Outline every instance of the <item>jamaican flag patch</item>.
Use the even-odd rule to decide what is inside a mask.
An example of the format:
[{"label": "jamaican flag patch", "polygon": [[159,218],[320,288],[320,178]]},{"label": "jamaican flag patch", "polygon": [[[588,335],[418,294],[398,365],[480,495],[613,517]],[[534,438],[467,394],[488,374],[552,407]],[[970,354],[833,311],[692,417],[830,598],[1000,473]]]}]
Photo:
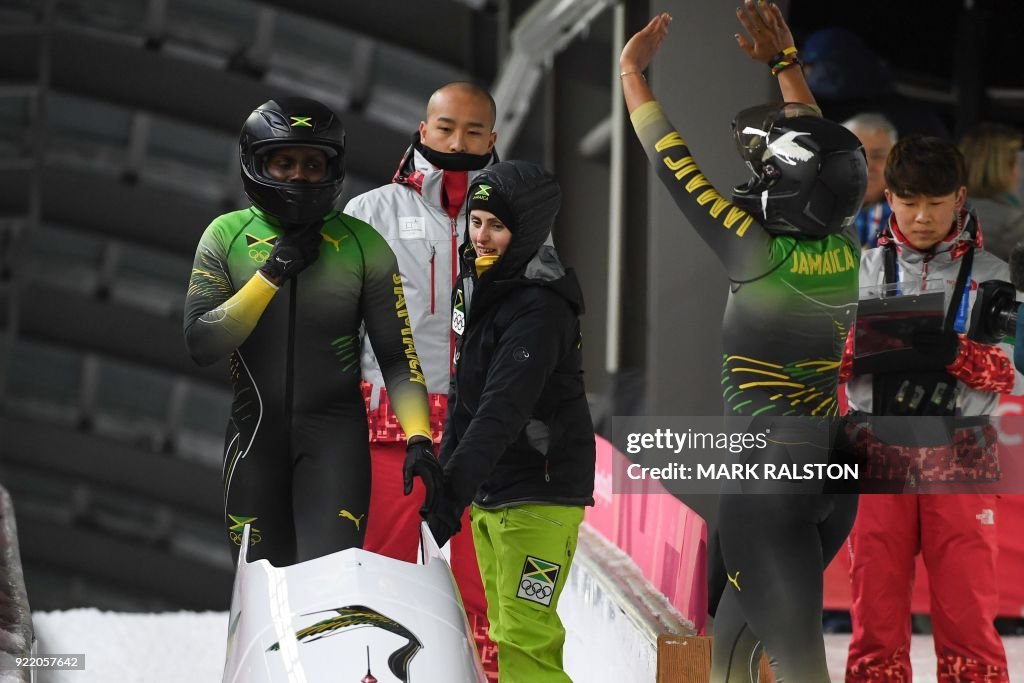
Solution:
[{"label": "jamaican flag patch", "polygon": [[561,567],[556,564],[527,555],[525,562],[516,597],[546,606],[550,606],[551,599],[555,590],[556,584]]}]

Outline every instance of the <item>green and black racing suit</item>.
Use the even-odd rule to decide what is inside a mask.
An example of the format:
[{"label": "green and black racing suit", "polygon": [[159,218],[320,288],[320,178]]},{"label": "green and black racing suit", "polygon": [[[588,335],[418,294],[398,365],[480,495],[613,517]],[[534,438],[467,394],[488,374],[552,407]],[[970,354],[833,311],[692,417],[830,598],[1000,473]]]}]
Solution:
[{"label": "green and black racing suit", "polygon": [[429,436],[425,381],[415,351],[401,280],[393,252],[374,229],[362,221],[336,211],[324,216],[319,260],[278,290],[255,271],[264,263],[283,229],[255,207],[218,216],[207,228],[198,246],[185,305],[184,327],[187,347],[195,360],[203,365],[229,355],[234,398],[227,430],[223,469],[225,523],[236,559],[244,524],[251,524],[249,559],[266,558],[279,567],[363,543],[370,490],[370,467],[366,413],[360,389],[360,327],[364,323],[381,366],[391,401],[405,434]]},{"label": "green and black racing suit", "polygon": [[[788,416],[819,416],[831,430],[837,410],[838,373],[847,336],[855,319],[858,295],[859,246],[855,230],[816,239],[770,233],[754,216],[722,197],[698,168],[684,139],[665,117],[657,101],[637,107],[630,119],[659,177],[684,215],[724,265],[732,284],[723,321],[722,385],[727,415],[752,416],[751,432],[767,429],[799,438],[779,438],[764,452],[748,456],[787,463],[794,453],[785,443],[801,440],[800,428]],[[819,491],[792,495],[722,495],[719,507],[719,535],[726,576],[717,582],[712,571],[711,591],[723,591],[716,611],[712,683],[756,680],[756,649],[763,643],[779,681],[811,683],[828,680],[821,634],[822,572],[849,532],[856,510],[856,497]],[[743,493],[744,485],[730,481],[722,493]],[[711,594],[712,612],[718,596]]]}]

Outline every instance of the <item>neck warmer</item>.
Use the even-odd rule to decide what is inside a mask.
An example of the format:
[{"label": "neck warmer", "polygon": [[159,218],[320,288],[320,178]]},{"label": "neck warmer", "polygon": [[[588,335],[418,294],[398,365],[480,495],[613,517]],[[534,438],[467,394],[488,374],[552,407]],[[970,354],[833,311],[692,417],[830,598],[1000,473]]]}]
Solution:
[{"label": "neck warmer", "polygon": [[485,256],[480,256],[475,258],[475,266],[477,277],[481,277],[500,257],[500,255],[489,255]]},{"label": "neck warmer", "polygon": [[449,171],[463,171],[480,170],[490,163],[492,156],[491,152],[479,155],[464,153],[447,153],[439,152],[423,145],[421,141],[415,140],[414,146],[428,162],[439,168]]}]

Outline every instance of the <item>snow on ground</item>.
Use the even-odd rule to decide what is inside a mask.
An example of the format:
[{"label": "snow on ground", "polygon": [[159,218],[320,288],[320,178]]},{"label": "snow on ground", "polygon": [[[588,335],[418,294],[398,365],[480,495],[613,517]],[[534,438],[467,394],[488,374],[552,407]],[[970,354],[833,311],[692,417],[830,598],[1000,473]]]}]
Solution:
[{"label": "snow on ground", "polygon": [[39,654],[85,654],[85,670],[40,671],[37,683],[215,683],[220,680],[223,671],[228,620],[226,612],[183,612],[147,614],[104,612],[94,609],[77,609],[65,611],[33,614]]}]

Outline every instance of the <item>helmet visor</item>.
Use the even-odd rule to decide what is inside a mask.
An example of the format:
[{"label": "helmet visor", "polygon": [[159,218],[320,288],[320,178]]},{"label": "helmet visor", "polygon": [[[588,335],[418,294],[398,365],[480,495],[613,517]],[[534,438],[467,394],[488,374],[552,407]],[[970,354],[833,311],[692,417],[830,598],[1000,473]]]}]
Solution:
[{"label": "helmet visor", "polygon": [[732,123],[734,140],[741,157],[756,173],[760,173],[760,169],[766,154],[770,132],[775,125],[787,119],[810,116],[820,118],[820,111],[814,106],[801,103],[784,103],[780,105],[761,105],[743,110],[736,115]]},{"label": "helmet visor", "polygon": [[[301,169],[302,182],[315,185],[330,185],[342,179],[343,175],[339,151],[329,146],[304,142],[288,143],[274,142],[254,147],[254,171],[264,180],[270,183],[289,183],[288,177],[294,169]],[[283,168],[284,175],[273,173],[276,168]]]},{"label": "helmet visor", "polygon": [[313,148],[323,152],[328,159],[335,157],[339,155],[339,149],[328,145],[301,140],[297,141],[280,142],[270,141],[262,145],[254,145],[254,151],[259,155],[264,155],[279,149],[293,147]]}]

